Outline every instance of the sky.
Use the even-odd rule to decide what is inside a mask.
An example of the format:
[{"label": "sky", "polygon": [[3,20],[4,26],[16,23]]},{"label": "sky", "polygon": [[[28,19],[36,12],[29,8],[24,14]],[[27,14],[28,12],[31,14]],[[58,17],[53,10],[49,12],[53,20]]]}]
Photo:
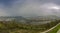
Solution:
[{"label": "sky", "polygon": [[0,16],[42,16],[53,15],[60,16],[60,0],[0,0]]}]

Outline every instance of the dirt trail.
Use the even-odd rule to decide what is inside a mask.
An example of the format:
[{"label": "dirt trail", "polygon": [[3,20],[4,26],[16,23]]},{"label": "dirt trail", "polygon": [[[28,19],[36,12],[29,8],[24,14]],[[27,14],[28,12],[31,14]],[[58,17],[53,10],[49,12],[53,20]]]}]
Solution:
[{"label": "dirt trail", "polygon": [[[60,23],[50,29],[43,32],[39,32],[42,33],[46,33],[50,31],[59,25]],[[60,31],[60,30],[59,29],[59,31]]]},{"label": "dirt trail", "polygon": [[59,33],[60,33],[60,29],[56,32]]}]

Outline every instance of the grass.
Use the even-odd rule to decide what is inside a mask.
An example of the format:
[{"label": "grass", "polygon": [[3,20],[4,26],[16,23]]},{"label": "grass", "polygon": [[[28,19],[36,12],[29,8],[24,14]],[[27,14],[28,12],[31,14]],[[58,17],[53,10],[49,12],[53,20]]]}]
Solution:
[{"label": "grass", "polygon": [[60,23],[57,27],[47,33],[57,33],[57,32],[60,28]]}]

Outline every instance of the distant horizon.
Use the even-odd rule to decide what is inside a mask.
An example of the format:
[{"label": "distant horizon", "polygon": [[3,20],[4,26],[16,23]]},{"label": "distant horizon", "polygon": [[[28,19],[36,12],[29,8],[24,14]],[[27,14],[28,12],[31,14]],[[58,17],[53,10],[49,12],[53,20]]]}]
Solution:
[{"label": "distant horizon", "polygon": [[45,17],[49,16],[50,18],[52,16],[59,17],[55,15],[47,15],[45,16],[0,16],[1,17]]}]

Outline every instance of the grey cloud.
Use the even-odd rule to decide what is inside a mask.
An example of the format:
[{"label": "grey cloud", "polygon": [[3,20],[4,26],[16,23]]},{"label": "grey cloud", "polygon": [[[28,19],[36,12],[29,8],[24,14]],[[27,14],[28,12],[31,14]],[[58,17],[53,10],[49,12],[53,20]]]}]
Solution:
[{"label": "grey cloud", "polygon": [[[56,15],[54,14],[58,15],[55,13],[53,13],[58,11],[52,11],[52,9],[48,9],[48,7],[55,7],[59,6],[54,3],[49,3],[51,2],[47,3],[37,2],[38,1],[34,2],[34,0],[32,3],[28,2],[24,3],[24,4],[20,9],[20,13],[25,16],[26,15],[30,16],[33,15],[31,14],[40,16],[43,15]],[[55,9],[54,8],[54,10],[55,10]]]},{"label": "grey cloud", "polygon": [[22,1],[18,1],[14,3],[12,3],[14,4],[10,7],[5,8],[6,11],[3,11],[12,16],[36,16],[49,15],[57,15],[58,16],[60,12],[60,9],[56,10],[56,9],[48,9],[51,7],[55,7],[56,8],[56,7],[60,8],[59,2],[60,0],[26,0],[24,1],[20,2]]}]

